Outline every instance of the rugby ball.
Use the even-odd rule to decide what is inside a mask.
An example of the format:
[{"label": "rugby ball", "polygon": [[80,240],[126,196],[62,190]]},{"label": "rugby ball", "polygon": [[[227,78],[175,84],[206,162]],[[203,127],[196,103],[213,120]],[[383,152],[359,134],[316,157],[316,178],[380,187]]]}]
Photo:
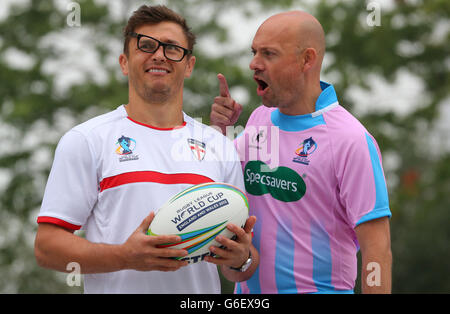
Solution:
[{"label": "rugby ball", "polygon": [[219,247],[221,246],[215,239],[216,236],[221,235],[231,239],[235,235],[226,228],[227,224],[232,223],[243,228],[248,217],[249,208],[247,198],[244,193],[234,186],[223,183],[212,182],[192,186],[179,193],[171,198],[157,211],[153,220],[149,227],[147,234],[151,236],[162,235],[179,235],[182,241],[178,243],[169,243],[158,246],[177,249],[186,249],[188,252],[188,256],[176,258],[180,260],[187,260],[190,264],[200,262],[208,255],[214,255],[208,250],[211,245]]}]

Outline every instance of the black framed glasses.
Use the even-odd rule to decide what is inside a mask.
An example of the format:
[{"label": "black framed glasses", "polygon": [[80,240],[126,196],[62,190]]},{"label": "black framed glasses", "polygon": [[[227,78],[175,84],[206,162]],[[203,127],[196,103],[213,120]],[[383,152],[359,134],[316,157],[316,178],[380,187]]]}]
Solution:
[{"label": "black framed glasses", "polygon": [[172,61],[179,62],[188,54],[192,54],[192,50],[190,50],[174,44],[162,42],[152,37],[145,35],[133,32],[128,34],[132,37],[137,38],[137,48],[142,51],[148,53],[152,53],[156,52],[161,45],[163,47],[163,51],[164,55],[167,59]]}]

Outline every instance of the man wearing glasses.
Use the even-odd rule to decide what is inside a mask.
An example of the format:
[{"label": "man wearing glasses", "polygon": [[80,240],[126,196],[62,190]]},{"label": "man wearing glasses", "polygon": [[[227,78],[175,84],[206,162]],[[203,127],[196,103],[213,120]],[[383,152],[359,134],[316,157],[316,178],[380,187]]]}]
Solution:
[{"label": "man wearing glasses", "polygon": [[[192,54],[195,38],[182,17],[163,6],[142,6],[131,17],[124,31],[125,39],[124,50],[119,59],[121,70],[129,79],[129,103],[75,127],[65,134],[58,145],[38,219],[39,224],[35,244],[35,253],[38,263],[43,267],[67,272],[67,266],[76,261],[85,277],[84,283],[85,293],[220,293],[220,284],[216,264],[221,264],[224,275],[232,281],[247,280],[258,264],[258,254],[251,244],[251,230],[256,222],[255,217],[250,217],[244,228],[232,225],[227,227],[238,236],[236,240],[218,239],[228,249],[212,248],[220,257],[209,263],[205,261],[194,263],[182,259],[188,253],[184,250],[158,248],[158,245],[182,240],[177,236],[147,236],[146,232],[154,216],[153,212],[162,206],[168,198],[192,185],[212,181],[227,182],[243,189],[243,179],[238,156],[232,143],[216,131],[197,122],[182,112],[184,79],[190,77],[196,60]],[[87,231],[85,239],[73,233],[82,227]]]}]

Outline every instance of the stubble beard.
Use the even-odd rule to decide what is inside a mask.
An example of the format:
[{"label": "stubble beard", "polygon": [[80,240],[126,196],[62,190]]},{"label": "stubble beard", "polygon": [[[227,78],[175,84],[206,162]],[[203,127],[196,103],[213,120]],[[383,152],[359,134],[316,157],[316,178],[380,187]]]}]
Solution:
[{"label": "stubble beard", "polygon": [[154,86],[151,86],[144,81],[137,79],[132,75],[129,78],[131,87],[132,85],[137,95],[147,103],[166,103],[169,99],[171,94],[171,90],[170,86],[163,84],[154,84]]}]

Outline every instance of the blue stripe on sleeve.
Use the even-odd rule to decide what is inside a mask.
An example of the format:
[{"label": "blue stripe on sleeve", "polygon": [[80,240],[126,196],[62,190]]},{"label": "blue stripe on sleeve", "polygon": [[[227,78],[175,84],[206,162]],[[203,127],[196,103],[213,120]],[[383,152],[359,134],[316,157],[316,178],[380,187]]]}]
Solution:
[{"label": "blue stripe on sleeve", "polygon": [[374,207],[371,211],[362,217],[356,224],[356,226],[364,222],[379,218],[386,216],[391,217],[391,213],[389,208],[389,204],[387,188],[382,169],[381,162],[379,158],[377,149],[371,137],[366,133],[366,138],[371,159],[373,173],[374,177],[376,193],[376,199]]}]

